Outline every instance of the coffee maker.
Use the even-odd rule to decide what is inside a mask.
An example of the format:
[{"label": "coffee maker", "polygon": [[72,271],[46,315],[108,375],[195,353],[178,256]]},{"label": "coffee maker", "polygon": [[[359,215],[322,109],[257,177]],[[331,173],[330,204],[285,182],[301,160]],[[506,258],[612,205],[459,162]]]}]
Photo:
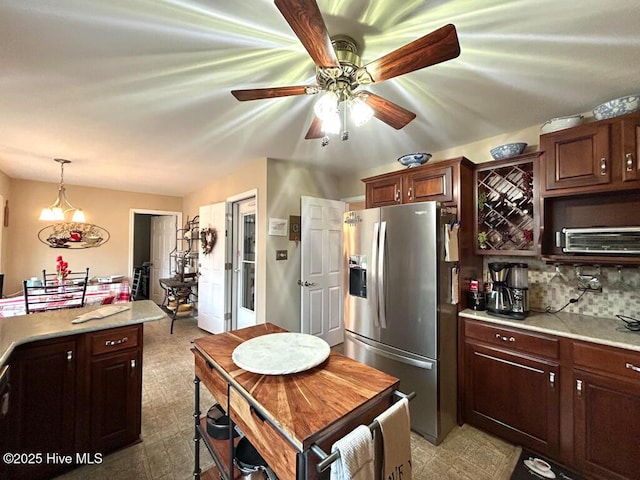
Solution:
[{"label": "coffee maker", "polygon": [[[520,320],[525,319],[524,306],[522,298],[522,288],[518,289],[511,288],[509,278],[512,273],[514,264],[503,262],[489,262],[488,267],[493,285],[486,307],[488,312],[492,315],[502,317]],[[519,269],[515,275],[521,285],[521,279],[522,273]]]}]

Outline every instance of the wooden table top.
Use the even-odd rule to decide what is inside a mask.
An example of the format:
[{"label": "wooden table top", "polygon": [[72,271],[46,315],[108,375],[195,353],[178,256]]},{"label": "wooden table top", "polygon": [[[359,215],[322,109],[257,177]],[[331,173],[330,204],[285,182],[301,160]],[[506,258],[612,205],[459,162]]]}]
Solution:
[{"label": "wooden table top", "polygon": [[306,449],[324,435],[339,428],[343,420],[362,411],[371,400],[389,396],[399,385],[398,379],[333,351],[325,362],[307,371],[285,375],[264,375],[251,373],[236,366],[232,359],[232,352],[242,342],[261,335],[287,331],[275,325],[267,323],[242,329],[208,336],[194,340],[195,347],[212,363],[217,366],[227,381],[246,394],[259,406],[272,423],[276,424],[289,436],[290,440],[302,449]]}]

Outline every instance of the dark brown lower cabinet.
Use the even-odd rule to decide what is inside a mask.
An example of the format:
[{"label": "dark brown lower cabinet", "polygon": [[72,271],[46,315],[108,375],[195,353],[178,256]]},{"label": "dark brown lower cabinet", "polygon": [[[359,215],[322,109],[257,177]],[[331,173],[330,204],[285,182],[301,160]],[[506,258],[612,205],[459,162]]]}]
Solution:
[{"label": "dark brown lower cabinet", "polygon": [[593,374],[574,369],[575,396],[574,401],[575,423],[575,459],[581,470],[586,473],[606,480],[640,479],[639,457],[640,448],[640,380],[633,382]]},{"label": "dark brown lower cabinet", "polygon": [[65,337],[64,339],[43,341],[18,347],[10,357],[11,373],[11,387],[9,423],[9,452],[24,454],[7,466],[8,478],[25,479],[49,478],[70,467],[61,459],[70,455],[75,457],[76,446],[75,439],[77,388],[76,380],[79,367],[79,337]]},{"label": "dark brown lower cabinet", "polygon": [[464,318],[464,351],[461,380],[464,411],[464,421],[551,458],[591,479],[604,480],[640,480],[640,352],[566,338]]},{"label": "dark brown lower cabinet", "polygon": [[559,389],[556,383],[559,369],[557,363],[487,347],[473,342],[467,342],[465,346],[465,401],[465,419],[470,423],[506,439],[515,444],[524,446],[544,454],[551,455],[557,453],[559,437]]},{"label": "dark brown lower cabinet", "polygon": [[140,435],[141,403],[141,352],[137,349],[130,349],[117,353],[105,355],[92,359],[91,370],[91,450],[95,452],[109,452],[119,447],[136,441]]},{"label": "dark brown lower cabinet", "polygon": [[20,346],[10,355],[11,390],[6,425],[7,434],[2,443],[4,452],[19,454],[20,461],[7,466],[6,479],[39,479],[50,478],[79,464],[98,463],[102,455],[134,442],[139,438],[141,421],[142,341],[142,324],[34,342]]}]

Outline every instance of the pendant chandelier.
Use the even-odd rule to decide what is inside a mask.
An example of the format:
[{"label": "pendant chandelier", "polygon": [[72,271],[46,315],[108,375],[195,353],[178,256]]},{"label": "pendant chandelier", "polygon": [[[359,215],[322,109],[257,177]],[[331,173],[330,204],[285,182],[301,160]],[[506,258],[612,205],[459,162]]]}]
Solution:
[{"label": "pendant chandelier", "polygon": [[72,162],[69,160],[56,158],[53,160],[60,164],[61,171],[60,182],[58,190],[58,195],[53,204],[43,209],[39,218],[40,220],[51,221],[65,221],[67,213],[73,212],[71,220],[72,222],[81,223],[85,223],[86,221],[83,211],[75,207],[67,200],[65,191],[64,180],[64,165]]}]

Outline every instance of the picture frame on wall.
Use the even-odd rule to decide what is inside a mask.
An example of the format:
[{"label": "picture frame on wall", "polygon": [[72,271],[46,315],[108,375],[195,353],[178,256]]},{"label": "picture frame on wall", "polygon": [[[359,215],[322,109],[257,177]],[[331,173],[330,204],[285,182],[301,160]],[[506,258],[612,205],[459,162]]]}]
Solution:
[{"label": "picture frame on wall", "polygon": [[288,219],[273,218],[269,218],[269,224],[268,235],[277,236],[286,236],[288,229]]}]

